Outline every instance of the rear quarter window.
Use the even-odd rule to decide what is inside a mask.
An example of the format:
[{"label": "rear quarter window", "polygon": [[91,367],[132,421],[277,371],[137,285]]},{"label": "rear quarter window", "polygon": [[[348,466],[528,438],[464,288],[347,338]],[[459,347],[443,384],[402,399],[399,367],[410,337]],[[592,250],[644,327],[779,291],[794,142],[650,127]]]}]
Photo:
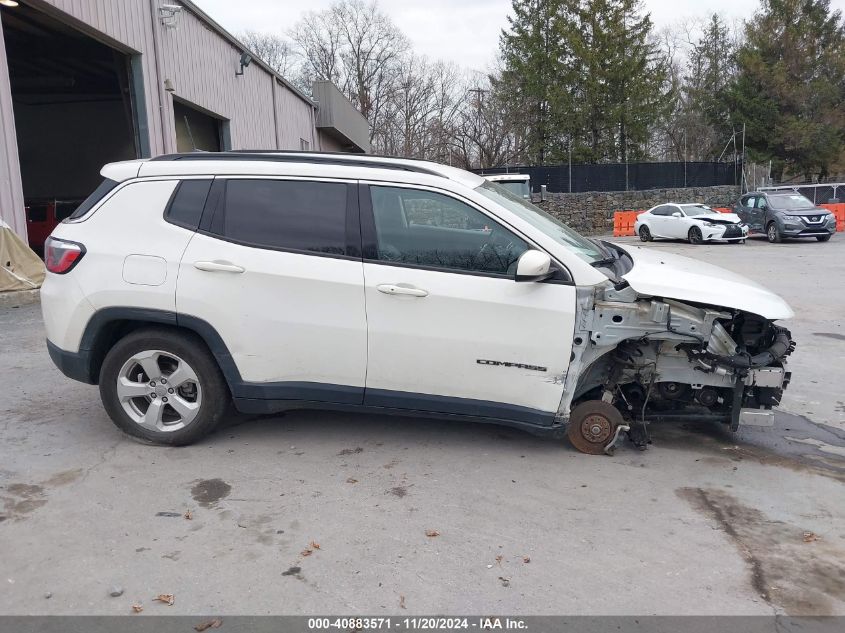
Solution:
[{"label": "rear quarter window", "polygon": [[165,218],[172,223],[193,230],[197,230],[212,183],[211,179],[183,180],[177,187],[165,213]]},{"label": "rear quarter window", "polygon": [[82,217],[119,184],[118,182],[110,179],[104,179],[102,183],[69,215],[67,219],[72,220],[78,219]]}]

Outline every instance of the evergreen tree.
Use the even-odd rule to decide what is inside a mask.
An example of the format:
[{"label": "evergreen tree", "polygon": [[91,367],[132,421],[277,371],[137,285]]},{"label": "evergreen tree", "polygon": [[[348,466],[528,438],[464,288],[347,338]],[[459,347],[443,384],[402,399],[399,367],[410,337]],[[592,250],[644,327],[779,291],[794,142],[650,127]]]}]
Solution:
[{"label": "evergreen tree", "polygon": [[746,41],[737,54],[738,75],[730,93],[735,125],[746,124],[746,143],[751,158],[759,161],[772,160],[774,179],[781,180],[785,171],[792,175],[826,177],[829,168],[842,153],[845,140],[845,28],[840,11],[831,12],[829,0],[762,0],[762,9],[745,26]]},{"label": "evergreen tree", "polygon": [[571,56],[566,47],[567,41],[561,36],[567,27],[567,20],[571,20],[577,0],[512,0],[513,17],[509,17],[510,29],[502,32],[500,39],[503,67],[498,86],[500,96],[506,100],[511,122],[522,128],[524,159],[533,164],[541,164],[554,159],[561,149],[561,114],[569,109],[566,104],[571,93],[569,89],[575,76],[571,64],[567,62]]},{"label": "evergreen tree", "polygon": [[650,127],[664,111],[671,107],[671,100],[664,89],[668,69],[664,59],[651,39],[652,24],[649,14],[642,14],[641,0],[582,0],[578,17],[578,28],[569,30],[574,34],[573,47],[579,72],[579,108],[586,144],[580,154],[590,162],[639,160],[645,158]]},{"label": "evergreen tree", "polygon": [[684,97],[684,112],[688,136],[691,143],[690,155],[716,159],[732,135],[731,116],[727,94],[735,78],[734,45],[728,27],[715,12],[710,17],[700,38],[691,48],[687,65],[688,73],[685,78]]}]

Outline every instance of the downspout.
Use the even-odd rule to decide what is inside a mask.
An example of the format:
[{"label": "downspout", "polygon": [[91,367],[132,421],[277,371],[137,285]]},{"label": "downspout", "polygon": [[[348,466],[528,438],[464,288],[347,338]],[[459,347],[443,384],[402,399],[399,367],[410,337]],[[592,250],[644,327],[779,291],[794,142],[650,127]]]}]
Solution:
[{"label": "downspout", "polygon": [[151,16],[151,21],[153,37],[156,79],[156,88],[158,96],[160,113],[161,153],[163,154],[168,153],[167,140],[165,132],[166,118],[166,111],[162,86],[162,74],[159,36],[156,19],[157,11],[157,0],[150,0]]},{"label": "downspout", "polygon": [[274,145],[277,150],[281,149],[280,145],[277,106],[277,80],[274,74],[270,74],[271,82],[274,129]]}]

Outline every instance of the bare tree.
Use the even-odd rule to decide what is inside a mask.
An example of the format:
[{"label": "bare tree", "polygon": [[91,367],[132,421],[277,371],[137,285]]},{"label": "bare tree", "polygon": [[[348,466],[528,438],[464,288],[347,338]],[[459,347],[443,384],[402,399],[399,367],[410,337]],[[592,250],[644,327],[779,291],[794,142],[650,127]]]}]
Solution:
[{"label": "bare tree", "polygon": [[375,1],[366,3],[362,0],[338,0],[326,10],[308,13],[292,30],[291,34],[303,63],[303,74],[311,79],[326,79],[335,83],[371,123],[371,141],[380,133],[388,102],[393,96],[403,57],[409,49],[408,39],[379,8]]},{"label": "bare tree", "polygon": [[295,56],[292,44],[287,38],[275,34],[250,30],[238,34],[238,38],[255,55],[283,77],[288,78],[288,74],[293,74],[295,61]]}]

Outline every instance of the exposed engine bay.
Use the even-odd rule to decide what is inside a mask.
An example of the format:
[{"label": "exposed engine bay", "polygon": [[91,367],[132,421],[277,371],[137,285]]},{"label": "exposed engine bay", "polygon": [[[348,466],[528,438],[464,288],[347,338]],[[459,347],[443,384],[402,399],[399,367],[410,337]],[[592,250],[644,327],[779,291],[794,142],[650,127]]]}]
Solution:
[{"label": "exposed engine bay", "polygon": [[621,432],[626,432],[633,443],[643,449],[649,442],[647,424],[658,421],[711,420],[725,423],[735,431],[741,423],[767,427],[773,423],[773,407],[777,407],[790,378],[785,359],[795,347],[788,330],[763,317],[745,311],[640,295],[624,281],[595,289],[580,289],[572,356],[558,418],[567,424],[567,433],[574,446],[585,453],[611,452]]}]

